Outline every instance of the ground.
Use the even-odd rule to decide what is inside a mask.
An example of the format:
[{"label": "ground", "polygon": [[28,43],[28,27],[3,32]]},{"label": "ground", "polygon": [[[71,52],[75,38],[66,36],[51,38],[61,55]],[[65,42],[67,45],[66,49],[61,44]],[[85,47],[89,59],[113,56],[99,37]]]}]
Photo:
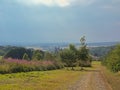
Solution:
[{"label": "ground", "polygon": [[47,71],[41,72],[43,71],[32,72],[22,73],[4,74],[5,75],[0,74],[0,90],[112,90],[112,88],[108,82],[106,81],[108,81],[104,73],[104,72],[101,67],[100,62],[93,62],[92,67],[90,68],[84,68],[84,70],[82,71],[79,70],[79,68],[75,68],[77,69],[74,71],[64,69],[60,70]]},{"label": "ground", "polygon": [[78,79],[79,80],[75,82],[73,86],[72,84],[68,89],[69,90],[112,90],[111,86],[109,85],[105,78],[101,69],[97,63],[98,66],[92,65],[95,66],[94,69],[91,69],[84,71],[87,72],[82,78]]}]

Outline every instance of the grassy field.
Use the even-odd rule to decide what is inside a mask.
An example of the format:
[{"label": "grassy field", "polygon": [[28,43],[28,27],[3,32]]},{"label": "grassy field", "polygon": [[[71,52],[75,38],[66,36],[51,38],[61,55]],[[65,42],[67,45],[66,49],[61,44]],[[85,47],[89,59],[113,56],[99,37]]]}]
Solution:
[{"label": "grassy field", "polygon": [[120,84],[119,86],[120,82],[120,72],[116,73],[113,73],[109,71],[109,70],[104,67],[102,67],[102,69],[106,79],[112,88],[114,90],[120,90]]},{"label": "grassy field", "polygon": [[78,80],[76,79],[82,78],[86,73],[87,75],[87,69],[88,71],[91,70],[95,70],[96,68],[101,69],[102,69],[103,73],[105,77],[105,78],[113,89],[114,90],[119,90],[120,88],[120,84],[119,86],[120,80],[120,72],[118,73],[113,73],[106,69],[105,67],[101,66],[101,63],[99,62],[93,62],[91,68],[83,68],[86,70],[82,71],[79,71],[78,67],[76,70],[77,71],[73,71],[64,69],[59,70],[45,71],[38,71],[23,73],[25,72],[20,73],[6,74],[0,74],[0,90],[67,90],[68,86],[72,84]]},{"label": "grassy field", "polygon": [[79,71],[69,71],[64,69],[62,70],[58,70],[39,72],[32,72],[22,73],[8,74],[0,75],[0,90],[66,90],[67,86],[73,83],[79,78],[85,74],[85,72]]},{"label": "grassy field", "polygon": [[[83,76],[88,73],[85,71],[79,71],[80,68],[76,68],[76,70],[74,71],[63,69],[59,70],[45,71],[38,71],[23,73],[25,72],[20,73],[6,74],[0,74],[0,90],[67,90],[68,86],[72,84],[77,81],[77,79],[81,78]],[[93,67],[89,68],[83,68],[86,70],[91,70],[95,69],[98,65],[100,63],[93,62]]]}]

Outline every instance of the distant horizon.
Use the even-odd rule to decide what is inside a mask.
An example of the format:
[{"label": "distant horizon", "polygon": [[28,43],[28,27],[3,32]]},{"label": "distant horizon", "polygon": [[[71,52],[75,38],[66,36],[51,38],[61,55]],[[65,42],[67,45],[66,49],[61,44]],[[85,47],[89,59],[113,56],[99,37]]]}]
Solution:
[{"label": "distant horizon", "polygon": [[[54,44],[52,45],[57,44],[80,44],[80,42],[50,42],[38,43],[40,42],[36,43],[29,43],[31,42],[27,43],[23,42],[25,43],[17,42],[18,43],[13,43],[9,42],[11,43],[7,42],[2,42],[4,43],[0,43],[0,46],[4,45],[3,46],[5,45],[6,47],[7,45],[14,46],[14,45],[17,46],[24,46],[29,45],[27,46],[31,45],[29,46],[34,45],[41,45]],[[112,43],[113,44],[117,44],[118,43],[119,45],[120,41],[114,41],[112,42],[85,42],[90,45],[91,44],[104,44],[102,43],[107,44]]]}]

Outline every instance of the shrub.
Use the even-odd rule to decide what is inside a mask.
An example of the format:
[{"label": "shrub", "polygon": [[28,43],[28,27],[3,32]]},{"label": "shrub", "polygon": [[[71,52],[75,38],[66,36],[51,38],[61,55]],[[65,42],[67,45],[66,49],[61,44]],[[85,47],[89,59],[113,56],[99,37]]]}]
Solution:
[{"label": "shrub", "polygon": [[62,64],[55,61],[34,61],[20,60],[14,59],[8,58],[10,59],[2,60],[0,62],[0,73],[4,73],[2,74],[7,73],[11,73],[22,72],[37,71],[43,71],[50,70],[59,69],[63,67]]},{"label": "shrub", "polygon": [[117,45],[104,59],[102,62],[103,66],[104,65],[113,72],[117,72],[120,71],[120,45]]}]

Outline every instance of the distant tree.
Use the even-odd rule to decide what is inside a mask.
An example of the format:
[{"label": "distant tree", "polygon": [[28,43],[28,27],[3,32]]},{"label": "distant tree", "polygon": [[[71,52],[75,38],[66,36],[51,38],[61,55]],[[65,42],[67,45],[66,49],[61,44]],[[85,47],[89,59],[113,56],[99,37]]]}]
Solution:
[{"label": "distant tree", "polygon": [[39,50],[35,50],[33,53],[32,60],[42,60],[44,56],[44,53],[43,52]]},{"label": "distant tree", "polygon": [[11,47],[13,48],[9,50],[4,56],[4,58],[9,58],[18,59],[22,59],[24,54],[26,53],[31,60],[33,50],[24,48],[22,47],[13,47],[15,48]]},{"label": "distant tree", "polygon": [[48,52],[45,52],[44,59],[47,60],[54,60],[55,58],[55,57],[52,53]]},{"label": "distant tree", "polygon": [[20,48],[16,48],[11,50],[5,54],[4,58],[10,58],[8,57],[15,59],[22,59],[24,54],[25,52],[26,54],[26,49],[24,48],[18,47]]},{"label": "distant tree", "polygon": [[30,60],[30,59],[27,53],[24,54],[22,59],[25,60]]}]

